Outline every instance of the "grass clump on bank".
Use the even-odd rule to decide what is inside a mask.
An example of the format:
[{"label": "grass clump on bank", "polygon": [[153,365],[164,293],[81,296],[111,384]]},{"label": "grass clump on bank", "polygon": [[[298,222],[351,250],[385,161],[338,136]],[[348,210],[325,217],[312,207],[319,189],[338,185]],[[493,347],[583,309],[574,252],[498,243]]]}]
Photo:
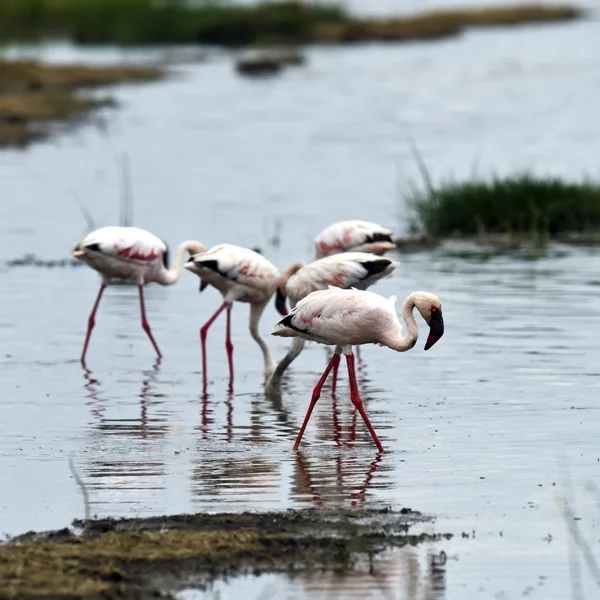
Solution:
[{"label": "grass clump on bank", "polygon": [[229,46],[248,45],[261,40],[302,40],[308,38],[315,24],[333,21],[343,21],[346,17],[345,12],[337,6],[296,2],[261,3],[254,5],[238,5],[221,2],[192,3],[170,0],[159,2],[151,0],[5,0],[0,5],[0,36],[6,38],[18,32],[27,37],[63,36],[80,43],[116,43],[126,45],[156,43],[203,43]]},{"label": "grass clump on bank", "polygon": [[109,66],[105,67],[72,65],[67,66],[55,65],[45,65],[31,61],[0,61],[0,146],[26,146],[30,141],[48,136],[48,122],[64,122],[85,114],[94,109],[111,104],[111,100],[106,98],[84,97],[79,94],[79,89],[119,83],[156,80],[163,75],[161,70],[150,67],[124,66]]},{"label": "grass clump on bank", "polygon": [[502,26],[526,23],[570,20],[583,16],[583,10],[567,5],[511,5],[498,7],[429,12],[404,18],[374,19],[353,18],[339,5],[296,1],[264,2],[248,5],[237,5],[233,2],[185,2],[181,0],[39,0],[3,0],[0,4],[0,39],[11,40],[53,37],[63,37],[79,43],[115,43],[124,45],[145,44],[200,43],[227,46],[246,46],[264,42],[287,43],[339,43],[356,41],[433,39],[460,33],[464,28],[474,26]]},{"label": "grass clump on bank", "polygon": [[543,243],[549,239],[566,239],[576,234],[600,233],[600,183],[589,181],[582,183],[567,182],[557,177],[541,177],[530,174],[520,174],[501,178],[447,183],[424,190],[414,190],[408,201],[414,215],[411,231],[433,239],[456,238],[477,238],[482,239],[503,236]]}]

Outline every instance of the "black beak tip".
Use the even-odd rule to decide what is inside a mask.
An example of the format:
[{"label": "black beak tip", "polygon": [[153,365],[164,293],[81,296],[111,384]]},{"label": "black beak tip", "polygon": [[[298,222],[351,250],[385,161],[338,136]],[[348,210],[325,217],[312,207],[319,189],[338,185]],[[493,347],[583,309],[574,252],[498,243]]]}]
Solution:
[{"label": "black beak tip", "polygon": [[430,349],[433,345],[439,341],[444,334],[444,323],[441,314],[437,313],[430,321],[430,330],[424,349],[426,351]]}]

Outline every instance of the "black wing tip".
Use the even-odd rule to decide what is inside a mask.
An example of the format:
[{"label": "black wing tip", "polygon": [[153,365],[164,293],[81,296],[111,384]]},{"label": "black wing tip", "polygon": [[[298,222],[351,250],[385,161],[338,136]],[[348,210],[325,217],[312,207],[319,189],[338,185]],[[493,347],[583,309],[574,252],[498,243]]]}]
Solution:
[{"label": "black wing tip", "polygon": [[367,272],[367,277],[373,276],[381,273],[385,271],[391,265],[393,261],[387,258],[383,257],[367,261],[361,263]]},{"label": "black wing tip", "polygon": [[392,236],[393,235],[381,232],[377,232],[367,236],[365,242],[367,243],[384,242],[388,242],[393,243]]},{"label": "black wing tip", "polygon": [[296,314],[292,312],[287,315],[281,319],[278,323],[278,325],[284,326],[295,331],[302,332],[303,332],[303,330],[295,326],[292,322],[293,318]]},{"label": "black wing tip", "polygon": [[208,269],[213,271],[219,275],[225,278],[235,280],[235,277],[231,277],[228,272],[224,272],[219,269],[219,261],[212,259],[206,259],[200,258],[194,261],[191,257],[190,259],[198,269]]}]

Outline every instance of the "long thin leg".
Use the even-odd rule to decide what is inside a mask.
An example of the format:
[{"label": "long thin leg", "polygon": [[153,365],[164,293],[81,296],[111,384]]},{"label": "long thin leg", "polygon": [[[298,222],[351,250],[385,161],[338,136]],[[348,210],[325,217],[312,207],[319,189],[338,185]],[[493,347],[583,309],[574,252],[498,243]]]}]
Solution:
[{"label": "long thin leg", "polygon": [[148,322],[146,316],[144,297],[143,289],[143,285],[138,285],[140,303],[141,315],[142,326],[144,330],[148,336],[159,358],[162,358],[162,355],[152,333]]},{"label": "long thin leg", "polygon": [[226,347],[228,358],[230,378],[230,387],[232,384],[234,379],[233,360],[233,345],[231,339],[231,314],[232,304],[227,305],[227,315],[226,338]]},{"label": "long thin leg", "polygon": [[351,400],[361,415],[371,434],[373,439],[377,446],[380,452],[384,452],[384,449],[378,437],[367,416],[361,399],[358,392],[354,362],[354,358],[353,354],[347,354],[346,357],[350,382]]},{"label": "long thin leg", "polygon": [[85,340],[82,353],[80,360],[83,366],[85,364],[85,359],[90,338],[91,337],[91,333],[95,325],[95,317],[101,298],[106,287],[106,283],[103,282],[101,285],[91,312],[88,319],[88,326]]},{"label": "long thin leg", "polygon": [[338,360],[333,367],[333,380],[331,383],[331,395],[335,394],[335,386],[337,382],[337,373],[340,365],[340,361]]},{"label": "long thin leg", "polygon": [[203,372],[204,384],[206,387],[207,377],[207,371],[206,348],[206,340],[207,332],[209,328],[213,323],[221,312],[229,305],[225,301],[217,310],[209,320],[201,327],[200,331],[200,335],[202,351],[202,364]]},{"label": "long thin leg", "polygon": [[331,359],[326,369],[319,380],[313,391],[312,398],[301,429],[296,439],[293,449],[297,450],[312,412],[315,405],[320,396],[321,390],[330,372],[336,363],[339,364],[340,360],[340,355],[336,352]]}]

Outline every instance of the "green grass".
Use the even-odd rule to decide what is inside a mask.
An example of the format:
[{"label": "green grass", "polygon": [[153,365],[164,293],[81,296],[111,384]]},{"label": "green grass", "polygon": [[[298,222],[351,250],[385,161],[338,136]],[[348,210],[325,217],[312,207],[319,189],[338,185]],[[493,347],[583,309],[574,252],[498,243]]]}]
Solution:
[{"label": "green grass", "polygon": [[84,44],[114,43],[122,45],[201,43],[228,46],[245,46],[260,43],[342,43],[366,41],[404,41],[434,39],[458,34],[467,27],[509,26],[521,24],[570,20],[585,16],[583,10],[567,5],[530,5],[516,4],[492,7],[430,12],[399,18],[371,19],[350,17],[339,5],[303,1],[262,2],[254,5],[237,5],[234,0],[0,0],[0,40],[9,41],[60,37]]},{"label": "green grass", "polygon": [[198,42],[231,46],[281,39],[303,41],[317,23],[339,22],[347,18],[341,8],[332,5],[303,3],[291,1],[242,6],[216,1],[187,4],[181,0],[61,0],[0,0],[0,39],[27,38],[42,38],[50,35],[66,37],[80,43],[116,43],[124,45],[155,43],[193,43]]},{"label": "green grass", "polygon": [[472,237],[491,236],[500,234],[530,239],[539,244],[548,239],[574,233],[600,232],[600,183],[589,181],[578,183],[569,182],[556,177],[541,177],[525,173],[502,178],[496,177],[490,180],[450,181],[436,187],[428,185],[426,190],[413,189],[408,201],[414,217],[411,226],[411,231],[436,239],[455,237]]}]

